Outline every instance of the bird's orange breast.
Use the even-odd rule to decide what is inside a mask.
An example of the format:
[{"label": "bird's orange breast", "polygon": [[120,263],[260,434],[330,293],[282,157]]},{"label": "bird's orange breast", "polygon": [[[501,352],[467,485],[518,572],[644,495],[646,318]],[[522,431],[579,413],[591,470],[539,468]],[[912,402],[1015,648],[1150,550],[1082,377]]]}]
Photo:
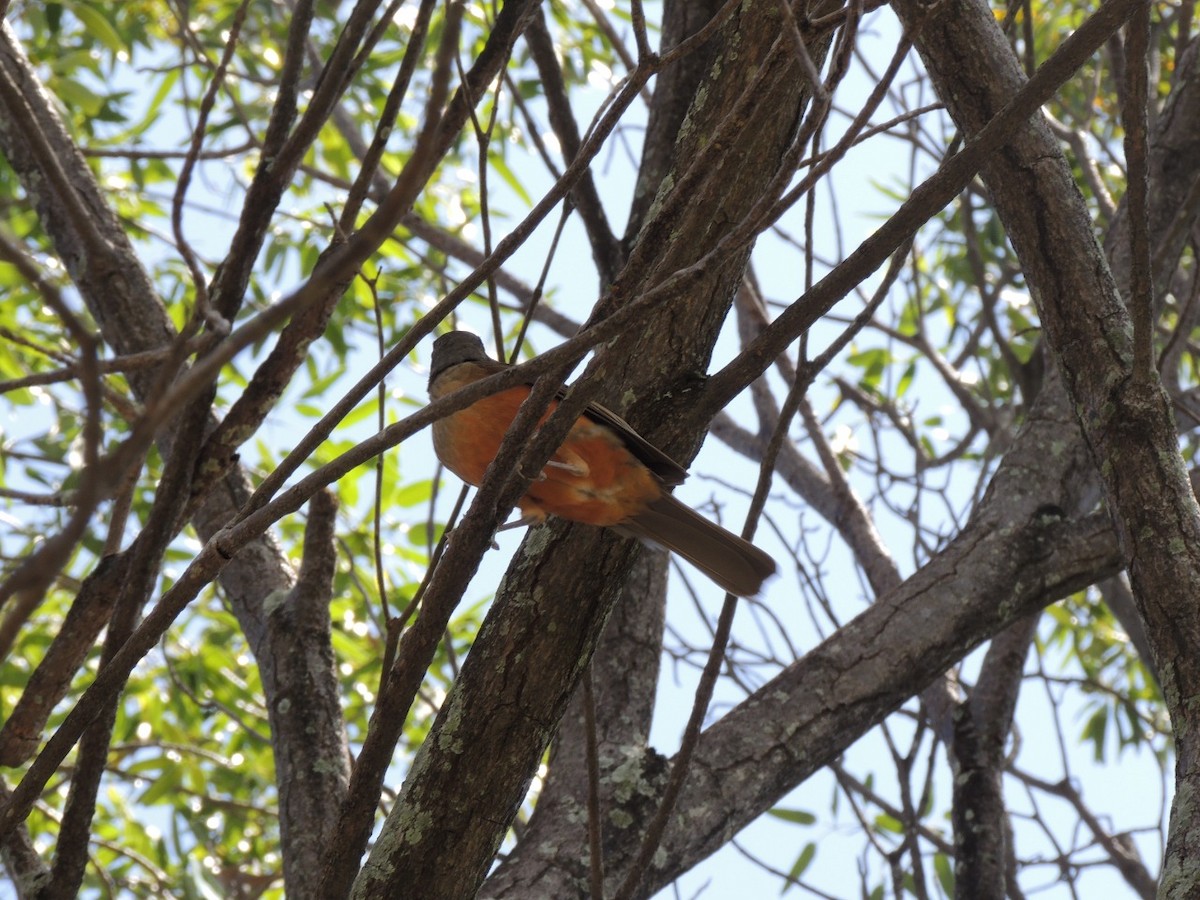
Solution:
[{"label": "bird's orange breast", "polygon": [[[524,515],[543,518],[548,514],[599,526],[615,525],[641,512],[663,492],[660,482],[626,447],[618,435],[610,429],[583,416],[575,422],[564,441],[518,503]],[[499,392],[436,422],[433,427],[434,450],[445,465],[467,482],[478,486],[519,408],[529,393],[529,387],[522,386]],[[469,362],[455,367],[438,377],[437,396],[444,396],[482,376]],[[541,421],[545,421],[557,404],[553,402]]]}]

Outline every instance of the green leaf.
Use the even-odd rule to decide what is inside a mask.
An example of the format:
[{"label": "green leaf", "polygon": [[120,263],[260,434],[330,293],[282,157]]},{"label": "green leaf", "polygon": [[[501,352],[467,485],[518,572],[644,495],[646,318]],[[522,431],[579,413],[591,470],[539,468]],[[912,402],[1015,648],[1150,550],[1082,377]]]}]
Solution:
[{"label": "green leaf", "polygon": [[70,3],[71,11],[82,23],[91,35],[97,39],[115,54],[126,51],[126,43],[108,20],[93,6],[83,3]]},{"label": "green leaf", "polygon": [[172,69],[164,74],[158,85],[142,118],[123,132],[113,143],[123,143],[146,132],[150,127],[159,121],[161,108],[164,103],[176,86],[180,74],[178,69]]},{"label": "green leaf", "polygon": [[1109,720],[1109,707],[1101,704],[1089,718],[1084,727],[1081,736],[1082,740],[1092,742],[1094,761],[1101,762],[1104,758],[1105,738]]},{"label": "green leaf", "polygon": [[294,411],[306,417],[317,419],[324,415],[325,410],[320,407],[311,404],[297,403],[291,407]]},{"label": "green leaf", "polygon": [[389,500],[392,504],[408,508],[428,502],[432,494],[433,482],[430,478],[408,484],[391,493]]},{"label": "green leaf", "polygon": [[779,819],[797,824],[806,825],[812,825],[817,821],[817,817],[813,814],[806,811],[782,808],[777,808],[779,807],[768,810],[768,814]]},{"label": "green leaf", "polygon": [[949,857],[943,853],[936,853],[934,857],[934,869],[939,884],[946,897],[951,898],[955,897],[955,877],[953,865]]},{"label": "green leaf", "polygon": [[149,807],[175,797],[179,789],[180,785],[175,767],[171,766],[168,770],[164,770],[164,774],[155,780],[138,799],[138,803],[143,806]]},{"label": "green leaf", "polygon": [[789,880],[781,891],[781,895],[785,893],[793,886],[793,882],[797,881],[812,862],[816,854],[817,846],[815,842],[809,842],[804,847],[789,871],[788,876]]},{"label": "green leaf", "polygon": [[847,362],[854,366],[868,370],[877,369],[882,369],[890,359],[890,353],[883,348],[871,348],[866,350],[851,353],[847,357]]},{"label": "green leaf", "polygon": [[897,834],[904,834],[903,824],[897,819],[890,815],[881,813],[875,817],[874,822],[875,827],[879,830]]},{"label": "green leaf", "polygon": [[339,430],[352,427],[356,424],[369,419],[373,422],[378,416],[379,411],[378,396],[373,394],[353,409],[339,424]]},{"label": "green leaf", "polygon": [[439,523],[434,526],[432,540],[430,539],[428,523],[418,521],[410,526],[406,535],[412,546],[424,548],[436,543],[441,537],[444,532],[444,525]]},{"label": "green leaf", "polygon": [[69,107],[79,112],[85,116],[96,116],[104,106],[105,100],[80,82],[70,78],[63,77],[55,80],[55,90],[61,100]]},{"label": "green leaf", "polygon": [[489,155],[489,165],[500,175],[503,180],[526,205],[533,206],[533,201],[526,189],[516,177],[502,156],[494,153]]}]

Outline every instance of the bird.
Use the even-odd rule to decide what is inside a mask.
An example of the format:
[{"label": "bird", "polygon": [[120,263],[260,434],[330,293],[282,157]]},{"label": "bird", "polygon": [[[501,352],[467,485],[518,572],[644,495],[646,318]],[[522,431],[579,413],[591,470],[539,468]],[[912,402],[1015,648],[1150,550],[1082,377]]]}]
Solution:
[{"label": "bird", "polygon": [[[580,415],[557,450],[517,502],[523,516],[516,524],[541,523],[549,516],[607,528],[678,553],[725,590],[737,596],[753,597],[776,571],[776,562],[761,549],[703,517],[668,491],[686,478],[688,471],[640,435],[617,414],[594,402]],[[479,486],[521,404],[530,395],[530,384],[505,389],[435,421],[432,427],[434,450],[443,464],[470,485]],[[428,378],[431,401],[439,399],[508,367],[488,357],[478,336],[456,329],[435,339]],[[555,400],[542,418],[543,423],[558,404]]]}]

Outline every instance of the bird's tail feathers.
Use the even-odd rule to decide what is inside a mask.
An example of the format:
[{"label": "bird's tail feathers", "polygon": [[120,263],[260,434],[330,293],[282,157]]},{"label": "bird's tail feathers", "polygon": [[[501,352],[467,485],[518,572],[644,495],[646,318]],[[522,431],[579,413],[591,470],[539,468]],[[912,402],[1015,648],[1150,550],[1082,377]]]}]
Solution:
[{"label": "bird's tail feathers", "polygon": [[669,494],[664,494],[638,515],[621,523],[617,530],[677,553],[702,571],[721,587],[738,596],[750,597],[758,594],[764,582],[776,572],[776,562],[767,554],[752,544],[711,522]]}]

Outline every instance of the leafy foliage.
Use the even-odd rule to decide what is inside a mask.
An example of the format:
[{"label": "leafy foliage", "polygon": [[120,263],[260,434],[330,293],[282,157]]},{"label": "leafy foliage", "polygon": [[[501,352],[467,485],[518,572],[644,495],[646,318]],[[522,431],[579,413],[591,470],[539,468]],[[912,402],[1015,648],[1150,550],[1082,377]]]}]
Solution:
[{"label": "leafy foliage", "polygon": [[[807,361],[844,332],[850,345],[812,378],[810,413],[792,448],[846,506],[856,497],[897,580],[925,566],[963,531],[1046,382],[1045,344],[1029,284],[979,181],[921,231],[905,252],[903,273],[872,309],[868,283],[804,337]],[[252,183],[273,164],[266,156],[289,56],[289,5],[213,2],[190,7],[149,0],[120,3],[12,3],[10,24],[177,330],[187,331],[203,301],[177,240],[184,237],[210,285],[248,211]],[[282,897],[283,854],[272,723],[253,635],[220,582],[211,583],[137,667],[121,695],[91,829],[83,893],[93,895]],[[536,55],[519,40],[499,78],[491,79],[416,199],[350,283],[265,420],[237,450],[251,489],[279,467],[301,439],[388,349],[398,346],[540,200],[565,164]],[[854,856],[861,896],[955,896],[950,771],[926,702],[914,697],[826,775],[820,801],[809,784],[764,816],[787,848],[762,865],[781,891],[846,889]],[[356,59],[333,114],[318,129],[271,219],[233,328],[251,321],[326,264],[326,252],[364,224],[417,152],[448,14],[436,3],[423,46],[416,45],[417,8],[405,3],[378,20],[379,43]],[[455,486],[413,440],[330,484],[338,503],[330,646],[351,756],[362,750],[400,628],[446,538]],[[1044,765],[1012,741],[1007,785],[1044,799],[1081,769],[1110,774],[1135,759],[1153,771],[1170,769],[1170,726],[1153,672],[1107,601],[1112,585],[1091,587],[1047,608],[1034,631],[1025,677],[1049,696],[1047,711],[1022,698],[1016,731],[1056,731],[1061,759]],[[4,387],[0,446],[0,548],[7,576],[67,527],[85,485],[88,414],[78,345],[41,288],[11,261],[0,264],[0,381]],[[861,546],[785,477],[766,515],[786,586],[740,619],[727,656],[719,703],[734,706],[878,597]],[[749,264],[763,308],[786,307],[848,254],[840,232],[861,225],[860,208],[896,207],[948,152],[953,123],[901,90],[873,118],[901,118],[862,149],[901,142],[910,157],[854,196],[855,211],[798,204],[760,238]],[[0,631],[0,716],[8,721],[90,575],[150,523],[168,465],[153,444],[127,486],[100,504],[39,603],[11,607]],[[493,326],[510,352],[536,298],[538,325],[518,348],[527,358],[590,316],[591,271],[576,216],[556,257],[545,227],[454,313],[479,332]],[[1119,98],[1109,58],[1100,53],[1058,92],[1048,108],[1063,143],[1093,155],[1071,161],[1098,228],[1108,227],[1124,187]],[[554,1],[543,10],[580,131],[636,58],[630,9]],[[494,580],[476,586],[451,621],[405,725],[386,783],[398,785],[422,747],[486,617]],[[89,333],[100,332],[31,188],[10,161],[0,161],[5,228]],[[421,350],[345,413],[295,478],[340,460],[361,442],[423,406]],[[1093,804],[1116,817],[1106,797],[1080,799],[1065,824],[1031,803],[1018,830],[1014,864],[1024,885],[1051,855],[1074,890],[1107,836],[1078,837]],[[137,379],[154,360],[125,359],[112,345],[102,350],[99,456],[122,448],[153,399],[139,394]],[[1019,59],[1044,60],[1092,11],[1087,5],[1052,2],[997,11]],[[624,120],[594,169],[611,220],[627,216],[645,125],[640,107]],[[705,663],[716,615],[701,601],[688,610],[674,593],[663,653],[686,681]],[[297,114],[303,117],[349,17],[351,3],[315,2],[304,51]],[[408,53],[419,53],[361,212],[339,221]],[[227,415],[277,347],[274,331],[225,363],[215,386],[214,410]],[[51,780],[26,823],[40,854],[52,859],[77,754]],[[454,84],[489,47],[500,4],[464,4]],[[1195,382],[1194,314],[1172,294],[1159,325],[1185,346],[1165,378],[1176,388]],[[188,525],[165,548],[151,595],[156,601],[177,584],[208,539]],[[38,739],[55,734],[100,670],[103,639],[76,664]],[[753,470],[715,455],[700,457],[719,509],[742,507]],[[1175,22],[1164,18],[1155,34],[1152,95],[1166,99],[1178,61]],[[307,515],[294,513],[271,527],[282,570],[293,576],[303,563]],[[864,59],[834,96],[850,109],[879,76]],[[781,407],[786,385],[768,372],[755,403]],[[722,438],[741,453],[756,433],[734,403],[726,412],[745,441]],[[981,665],[977,654],[957,667],[954,681],[969,694]],[[191,133],[211,89],[201,154],[189,157]],[[1120,827],[1160,838],[1164,815]],[[846,122],[831,118],[821,146],[836,142]],[[177,194],[186,161],[196,163],[186,197]],[[896,23],[883,11],[870,20],[890,35]],[[1194,462],[1195,436],[1180,439],[1185,461]],[[29,759],[5,777],[13,785],[28,771]],[[536,806],[540,777],[522,815]]]}]

